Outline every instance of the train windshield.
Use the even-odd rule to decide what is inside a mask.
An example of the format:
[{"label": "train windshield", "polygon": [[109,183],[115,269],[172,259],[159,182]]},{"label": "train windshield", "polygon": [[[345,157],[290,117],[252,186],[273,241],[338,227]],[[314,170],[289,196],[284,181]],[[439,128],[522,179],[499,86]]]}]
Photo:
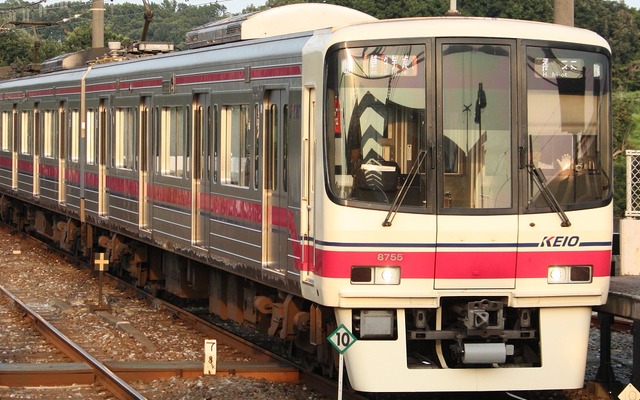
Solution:
[{"label": "train windshield", "polygon": [[[471,213],[491,209],[516,212],[518,194],[529,212],[561,211],[596,206],[611,197],[608,59],[605,54],[565,48],[526,46],[524,57],[516,57],[517,46],[508,40],[474,44],[442,39],[435,54],[442,67],[426,69],[425,45],[407,45],[340,48],[327,55],[327,89],[325,101],[325,159],[330,192],[336,199],[382,209],[398,202],[404,207],[420,209],[448,208]],[[515,66],[525,68],[524,79],[516,79]],[[427,72],[440,74],[437,79],[426,80]],[[427,121],[436,121],[431,129],[426,128]],[[527,188],[518,189],[517,184],[526,184]],[[527,179],[514,179],[515,173]],[[438,101],[438,108],[428,101]]]},{"label": "train windshield", "polygon": [[592,202],[599,202],[610,197],[611,185],[608,166],[610,162],[609,101],[608,72],[608,58],[601,54],[565,49],[538,47],[527,47],[527,75],[528,155],[528,168],[536,173],[529,174],[529,210],[545,209],[551,206],[545,192],[550,193],[560,206],[567,209],[580,207]]},{"label": "train windshield", "polygon": [[417,164],[412,175],[408,173],[421,158],[420,153],[424,146],[425,100],[425,45],[407,45],[402,46],[382,46],[341,49],[329,55],[326,114],[327,138],[326,145],[329,180],[333,194],[343,199],[387,204],[393,202],[402,179],[412,179],[408,183],[413,189],[403,202],[404,206],[422,206],[426,200],[424,183]]}]

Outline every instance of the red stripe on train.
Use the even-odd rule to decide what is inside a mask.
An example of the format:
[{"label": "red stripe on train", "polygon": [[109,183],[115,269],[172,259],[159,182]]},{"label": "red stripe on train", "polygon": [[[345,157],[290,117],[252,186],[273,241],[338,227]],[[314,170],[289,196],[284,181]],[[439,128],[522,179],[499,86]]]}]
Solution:
[{"label": "red stripe on train", "polygon": [[[336,251],[315,249],[316,262],[314,273],[320,276],[332,278],[350,278],[351,266],[400,266],[402,279],[489,279],[516,278],[543,278],[547,276],[547,268],[551,265],[593,265],[593,277],[610,276],[610,250],[601,250],[562,252],[443,252],[426,251],[422,252],[374,251]],[[384,261],[384,254],[402,254],[402,261]]]}]

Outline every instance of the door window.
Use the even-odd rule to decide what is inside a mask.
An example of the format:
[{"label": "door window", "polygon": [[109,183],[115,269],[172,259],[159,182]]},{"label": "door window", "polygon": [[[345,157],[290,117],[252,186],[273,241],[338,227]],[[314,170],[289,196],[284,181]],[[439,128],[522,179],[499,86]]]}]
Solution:
[{"label": "door window", "polygon": [[510,208],[512,204],[512,187],[511,76],[510,47],[505,45],[443,44],[442,49],[442,171],[444,175],[443,204],[445,208]]}]

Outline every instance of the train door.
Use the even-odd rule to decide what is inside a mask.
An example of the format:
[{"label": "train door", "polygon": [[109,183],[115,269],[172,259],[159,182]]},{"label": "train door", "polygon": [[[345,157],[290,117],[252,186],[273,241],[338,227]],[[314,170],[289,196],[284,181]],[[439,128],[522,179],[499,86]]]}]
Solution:
[{"label": "train door", "polygon": [[141,98],[140,105],[140,125],[139,146],[139,176],[138,180],[139,186],[139,225],[140,229],[147,230],[151,230],[151,205],[150,207],[151,197],[149,191],[150,182],[149,165],[149,154],[151,147],[150,134],[153,118],[153,110],[151,102],[151,97],[146,96]]},{"label": "train door", "polygon": [[59,107],[59,130],[60,134],[59,136],[60,140],[58,144],[59,148],[58,155],[58,202],[62,204],[66,201],[66,171],[67,143],[68,135],[67,128],[68,124],[67,115],[67,107],[66,102],[60,102]]},{"label": "train door", "polygon": [[102,217],[107,217],[108,213],[108,201],[106,181],[107,159],[107,147],[108,129],[109,123],[108,118],[108,104],[106,99],[101,99],[100,102],[98,112],[98,214]]},{"label": "train door", "polygon": [[478,289],[513,288],[515,284],[518,221],[515,182],[516,155],[514,137],[515,83],[514,77],[515,57],[514,44],[508,41],[477,43],[441,40],[437,42],[437,64],[440,68],[437,94],[439,102],[438,145],[441,156],[438,163],[438,208],[435,283],[435,289]]},{"label": "train door", "polygon": [[195,94],[193,108],[193,119],[191,148],[191,167],[193,172],[192,176],[191,203],[192,210],[191,214],[192,222],[192,226],[191,241],[194,246],[203,246],[205,241],[206,209],[205,193],[207,179],[203,179],[203,172],[208,164],[206,158],[206,146],[205,142],[207,129],[208,113],[207,94]]},{"label": "train door", "polygon": [[314,184],[315,183],[314,174],[316,170],[314,167],[314,137],[315,139],[316,93],[315,88],[306,88],[304,92],[303,105],[304,124],[306,128],[304,130],[302,148],[303,182],[301,190],[302,194],[301,215],[302,252],[301,256],[302,260],[302,277],[303,281],[309,284],[314,284],[315,262],[315,213],[317,208],[313,200],[315,191]]},{"label": "train door", "polygon": [[40,106],[37,102],[34,107],[33,118],[33,197],[40,197],[40,176],[39,172],[40,166],[40,145],[42,130],[42,122],[40,110]]},{"label": "train door", "polygon": [[12,189],[16,191],[18,190],[18,151],[20,140],[19,142],[20,131],[19,127],[20,121],[16,105],[14,105],[12,112],[12,125],[13,123],[12,131],[13,135],[12,140]]},{"label": "train door", "polygon": [[287,271],[288,249],[288,234],[287,213],[288,209],[286,161],[287,137],[287,115],[288,111],[287,98],[287,92],[283,90],[272,90],[265,93],[264,117],[263,162],[263,183],[264,187],[263,196],[263,267],[283,274]]},{"label": "train door", "polygon": [[37,108],[37,104],[25,102],[17,107],[17,115],[19,119],[17,133],[17,155],[18,175],[17,190],[26,194],[34,194],[34,190],[35,184],[34,179],[38,176],[34,172],[35,159],[34,158],[34,128]]}]

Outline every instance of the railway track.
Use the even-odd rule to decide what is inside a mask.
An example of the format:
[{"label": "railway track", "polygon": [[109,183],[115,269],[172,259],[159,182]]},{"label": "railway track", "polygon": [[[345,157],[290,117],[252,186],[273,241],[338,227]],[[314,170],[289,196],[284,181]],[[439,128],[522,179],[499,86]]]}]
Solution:
[{"label": "railway track", "polygon": [[[7,231],[0,228],[0,248],[9,249],[4,253],[0,252],[0,286],[5,282],[19,290],[19,297],[28,305],[46,315],[47,319],[97,356],[101,363],[147,398],[168,399],[180,396],[158,396],[160,391],[169,386],[181,387],[182,393],[199,393],[200,385],[209,385],[232,399],[239,387],[246,387],[234,398],[301,398],[298,393],[288,397],[277,394],[266,394],[276,386],[269,381],[302,382],[306,386],[304,399],[334,399],[337,391],[336,383],[319,377],[291,364],[273,352],[264,352],[247,340],[240,338],[216,325],[175,305],[157,298],[110,276],[104,281],[104,296],[110,311],[89,310],[98,303],[96,281],[86,269],[76,269],[64,261],[69,257],[53,254],[31,239],[23,240],[13,236],[8,237],[15,243],[8,245],[5,241]],[[85,390],[84,398],[116,398],[100,384],[91,386],[94,374],[84,362],[76,362],[64,354],[59,354],[50,362],[49,371],[39,372],[34,365],[26,366],[35,383],[51,385],[70,384],[71,369],[78,370],[73,382],[88,386],[76,387],[74,391]],[[138,327],[143,336],[135,338],[122,330],[119,337],[102,330],[97,337],[116,344],[107,347],[130,347],[137,357],[130,359],[101,346],[95,336],[85,333],[85,337],[71,326],[69,315],[97,320],[107,327],[124,326],[129,322]],[[203,338],[217,338],[222,354],[218,362],[217,381],[202,376],[203,357],[201,353]],[[528,399],[592,399],[591,394],[584,392],[556,392],[550,394],[540,393],[519,395]],[[155,334],[167,329],[183,346],[171,351],[175,343],[165,343]],[[509,399],[507,394],[468,394],[468,399]],[[57,291],[48,289],[60,278],[72,284]],[[429,399],[458,399],[455,394],[430,394]],[[44,258],[48,261],[45,268],[36,268],[28,265]],[[361,399],[366,397],[346,391],[342,394],[345,399]],[[55,377],[50,371],[64,364],[67,371]],[[68,389],[60,388],[62,394],[50,394],[41,398],[63,397]],[[16,374],[11,381],[27,387],[33,383],[19,381]],[[31,282],[31,288],[23,289],[19,283],[21,279]],[[144,337],[156,347],[155,351],[143,345]],[[378,399],[396,399],[396,396],[373,395]],[[260,381],[240,380],[244,377],[264,378]],[[11,392],[20,393],[21,387],[11,387]],[[181,359],[178,353],[195,354]],[[151,325],[141,325],[146,318],[151,320]],[[136,348],[141,348],[142,352],[156,357],[143,356]],[[403,399],[422,398],[403,395]],[[21,397],[34,398],[32,393]],[[167,356],[161,356],[166,346]],[[259,397],[258,392],[265,392],[264,397]],[[156,315],[166,315],[159,320]],[[171,321],[166,326],[162,320]]]},{"label": "railway track", "polygon": [[[88,277],[89,271],[75,269],[64,262],[67,257],[51,253],[32,239],[21,239],[20,243],[2,247],[10,250],[0,255],[0,285],[7,281],[20,292],[20,296],[13,295],[4,287],[4,296],[17,304],[22,313],[31,315],[30,308],[55,309],[48,318],[54,319],[60,335],[72,337],[80,344],[66,346],[64,359],[48,365],[24,364],[7,369],[0,374],[0,378],[14,388],[37,385],[89,384],[96,380],[103,396],[121,398],[154,398],[158,380],[177,378],[186,381],[203,375],[202,338],[217,338],[221,350],[216,377],[230,376],[234,379],[247,377],[263,379],[269,382],[303,383],[307,392],[311,388],[318,398],[334,398],[337,391],[336,383],[308,373],[286,360],[224,330],[219,327],[176,306],[156,298],[113,278],[107,278],[104,290],[109,310],[96,310],[95,280]],[[185,333],[184,346],[163,356],[165,344],[155,334],[163,330],[176,338]],[[104,329],[96,335],[82,332],[87,329],[73,324],[71,316],[97,321]],[[45,319],[34,315],[28,318],[40,329],[55,332],[56,327]],[[50,292],[45,286],[56,286],[57,279],[68,280],[70,286],[60,292]],[[127,358],[109,349],[130,347],[137,357]],[[149,309],[166,317],[151,321],[152,328],[140,324],[145,318],[154,316]],[[138,394],[124,393],[119,386],[130,383],[138,389]],[[35,266],[42,257],[50,264],[43,269]],[[84,356],[71,354],[76,349],[89,348]],[[364,398],[345,391],[344,398]],[[113,343],[108,346],[101,345],[97,337]],[[196,336],[198,351],[193,351],[193,336]],[[180,358],[176,356],[179,351],[193,356]],[[11,266],[16,263],[20,264],[15,275]],[[137,325],[139,330],[129,328],[122,329],[128,325]],[[20,283],[21,278],[30,283],[32,287]],[[16,251],[11,249],[17,246],[25,249]],[[117,333],[109,333],[114,326]],[[140,356],[141,352],[153,357]],[[0,236],[6,236],[6,229]],[[109,383],[114,378],[117,383]]]},{"label": "railway track", "polygon": [[[88,352],[71,340],[34,310],[1,285],[0,291],[12,301],[33,323],[40,333],[44,336],[60,350],[72,360],[84,363],[89,366],[93,375],[98,383],[104,387],[118,399],[145,399],[141,394]],[[30,381],[35,378],[33,375],[27,378]],[[65,369],[61,368],[56,371],[61,372]],[[77,373],[82,373],[76,369]]]}]

